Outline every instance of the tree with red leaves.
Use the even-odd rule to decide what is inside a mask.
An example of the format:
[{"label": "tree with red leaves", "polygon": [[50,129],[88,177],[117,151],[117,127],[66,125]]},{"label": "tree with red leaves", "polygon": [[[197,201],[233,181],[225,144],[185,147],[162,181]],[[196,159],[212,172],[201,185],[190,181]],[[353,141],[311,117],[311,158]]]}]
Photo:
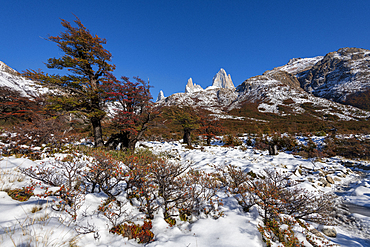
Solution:
[{"label": "tree with red leaves", "polygon": [[120,133],[113,134],[109,139],[105,145],[115,150],[121,143],[121,149],[126,149],[134,152],[136,143],[141,139],[148,126],[149,122],[156,116],[155,112],[151,105],[151,101],[152,97],[149,90],[149,84],[137,77],[133,77],[137,82],[132,82],[126,77],[122,77],[122,81],[114,80],[116,81],[110,81],[105,84],[107,100],[115,103],[114,117],[112,121],[112,126],[118,129]]},{"label": "tree with red leaves", "polygon": [[73,27],[69,21],[62,20],[61,24],[67,30],[58,36],[49,36],[47,40],[55,42],[60,49],[65,53],[61,58],[50,58],[46,64],[48,68],[59,69],[67,69],[70,74],[64,75],[48,74],[41,71],[28,70],[22,74],[32,79],[39,81],[45,85],[60,93],[53,98],[54,108],[57,110],[62,110],[70,112],[78,112],[88,118],[91,123],[96,146],[103,146],[101,121],[106,114],[103,108],[104,102],[102,98],[103,91],[101,87],[103,81],[112,77],[111,72],[115,69],[115,65],[109,64],[112,56],[110,52],[103,48],[102,44],[106,44],[106,40],[91,34],[89,30],[84,26],[78,18],[74,21],[77,27]]}]

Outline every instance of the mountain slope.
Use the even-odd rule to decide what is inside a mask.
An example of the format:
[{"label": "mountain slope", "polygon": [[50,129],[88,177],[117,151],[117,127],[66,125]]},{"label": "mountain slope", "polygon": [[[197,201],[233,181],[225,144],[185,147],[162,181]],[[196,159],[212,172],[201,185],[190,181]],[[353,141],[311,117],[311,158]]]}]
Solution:
[{"label": "mountain slope", "polygon": [[[302,114],[308,114],[317,119],[326,120],[330,119],[343,120],[353,120],[366,119],[370,117],[370,113],[351,106],[344,105],[321,97],[317,97],[301,88],[302,84],[301,80],[303,75],[307,74],[314,70],[327,59],[328,55],[324,57],[320,56],[312,58],[301,58],[291,59],[286,65],[275,68],[266,72],[261,75],[250,78],[245,81],[235,89],[233,87],[219,88],[214,88],[215,80],[219,74],[227,74],[221,70],[213,79],[214,84],[206,89],[200,89],[193,87],[189,87],[192,83],[187,83],[187,93],[180,93],[174,94],[158,102],[158,104],[165,105],[187,105],[201,107],[216,113],[222,113],[227,114],[230,110],[237,109],[248,103],[252,103],[257,104],[257,108],[260,113],[272,113],[282,116]],[[230,75],[222,79],[231,78]]]},{"label": "mountain slope", "polygon": [[337,51],[329,53],[321,60],[316,63],[311,69],[296,73],[297,78],[300,82],[302,88],[316,96],[333,100],[337,102],[345,102],[349,95],[370,90],[370,51],[365,49],[355,48],[342,48]]},{"label": "mountain slope", "polygon": [[325,120],[334,116],[340,120],[351,120],[368,118],[370,117],[370,113],[351,106],[344,105],[322,98],[317,97],[306,92],[297,85],[298,80],[290,74],[282,71],[269,71],[260,76],[253,77],[247,80],[237,87],[238,97],[228,109],[238,108],[244,103],[258,103],[257,109],[263,113],[274,113],[282,116],[294,114],[306,114],[308,113],[321,120]]},{"label": "mountain slope", "polygon": [[48,89],[37,84],[31,80],[27,79],[23,77],[16,71],[11,68],[4,63],[0,61],[0,86],[5,86],[20,92],[22,96],[37,96],[48,92]]}]

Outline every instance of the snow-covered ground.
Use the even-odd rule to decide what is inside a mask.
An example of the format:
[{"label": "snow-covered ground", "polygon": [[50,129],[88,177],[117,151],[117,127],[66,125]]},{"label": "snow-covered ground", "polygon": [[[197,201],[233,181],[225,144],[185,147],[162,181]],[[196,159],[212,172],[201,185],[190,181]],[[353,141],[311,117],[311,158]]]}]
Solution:
[{"label": "snow-covered ground", "polygon": [[[146,142],[141,143],[155,153],[167,152],[168,157],[177,158],[179,162],[190,163],[191,167],[209,172],[214,171],[213,165],[226,165],[231,164],[247,171],[259,172],[266,168],[276,168],[279,172],[291,173],[291,179],[298,181],[300,186],[310,191],[336,192],[345,202],[360,206],[363,211],[370,211],[370,171],[345,167],[347,161],[337,157],[318,161],[303,158],[282,152],[274,156],[268,155],[268,152],[255,150],[251,148],[235,148],[216,145],[188,149],[178,142]],[[22,202],[11,199],[6,192],[0,191],[0,246],[143,246],[135,241],[110,233],[108,222],[102,215],[97,214],[97,208],[105,197],[104,193],[89,193],[84,198],[84,202],[79,211],[82,216],[77,221],[81,231],[94,228],[95,233],[77,235],[74,223],[68,224],[67,217],[63,213],[52,210],[50,206],[53,202],[49,199],[43,199],[33,196],[28,201]],[[257,229],[257,225],[263,222],[255,206],[245,214],[234,198],[220,192],[219,196],[223,199],[223,216],[217,219],[202,215],[190,222],[178,221],[176,225],[171,227],[165,222],[161,212],[156,213],[153,222],[154,241],[144,246],[181,246],[188,247],[219,246],[265,246],[261,236]],[[338,234],[335,238],[328,238],[332,244],[343,246],[370,246],[370,216],[360,212],[347,215],[345,219],[353,219],[346,225],[334,226]],[[29,184],[30,179],[19,172],[19,168],[34,166],[43,162],[50,162],[54,158],[47,158],[43,160],[34,162],[28,159],[11,157],[0,157],[0,190],[18,188]],[[142,220],[143,214],[131,205],[126,205],[133,222]],[[330,174],[335,183],[323,187],[322,174]],[[354,168],[357,162],[363,166],[370,166],[366,161],[351,162]],[[318,228],[321,226],[313,225]]]}]

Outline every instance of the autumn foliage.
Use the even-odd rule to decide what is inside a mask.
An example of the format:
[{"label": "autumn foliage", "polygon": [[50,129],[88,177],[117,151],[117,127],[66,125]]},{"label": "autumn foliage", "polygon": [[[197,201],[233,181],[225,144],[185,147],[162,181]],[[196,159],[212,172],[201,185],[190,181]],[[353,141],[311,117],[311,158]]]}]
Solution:
[{"label": "autumn foliage", "polygon": [[121,145],[121,149],[127,149],[131,151],[135,150],[135,144],[143,137],[144,133],[148,127],[149,122],[156,116],[156,111],[154,110],[150,101],[152,97],[149,90],[149,84],[137,77],[133,78],[137,81],[133,82],[126,77],[121,77],[122,81],[115,80],[107,81],[104,86],[106,93],[106,101],[113,103],[114,115],[111,121],[111,125],[118,133],[113,134],[109,139],[105,145],[112,149],[116,149],[118,145]]},{"label": "autumn foliage", "polygon": [[0,120],[3,120],[4,122],[25,121],[31,122],[37,115],[42,113],[42,102],[38,98],[34,97],[27,97],[23,96],[20,92],[14,90],[6,86],[0,86]]}]

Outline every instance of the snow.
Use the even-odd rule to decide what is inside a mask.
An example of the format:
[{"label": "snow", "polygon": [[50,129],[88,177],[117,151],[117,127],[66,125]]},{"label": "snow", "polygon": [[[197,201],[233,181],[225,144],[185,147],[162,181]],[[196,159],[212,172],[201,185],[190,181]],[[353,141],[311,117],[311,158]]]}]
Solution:
[{"label": "snow", "polygon": [[27,79],[23,77],[16,71],[7,66],[6,64],[0,61],[0,86],[5,86],[15,90],[16,91],[20,92],[22,96],[27,97],[34,96],[38,96],[46,93],[50,91],[46,88],[36,84],[34,81]]},{"label": "snow", "polygon": [[[265,151],[254,150],[250,148],[238,148],[224,147],[220,144],[192,149],[188,149],[178,142],[153,142],[142,143],[156,153],[166,152],[169,156],[176,157],[182,162],[188,162],[194,168],[210,172],[214,171],[213,165],[225,165],[232,164],[247,172],[251,170],[257,173],[265,168],[275,168],[282,172],[292,173],[291,178],[298,181],[300,186],[310,191],[335,191],[343,186],[349,186],[342,196],[344,200],[358,205],[370,207],[370,171],[361,171],[368,175],[362,178],[358,173],[343,166],[342,160],[338,157],[318,161],[307,159],[280,151],[277,156],[271,156]],[[66,224],[67,215],[50,209],[51,200],[32,197],[26,202],[13,201],[4,191],[0,191],[0,242],[2,246],[28,246],[27,243],[32,243],[36,246],[67,246],[74,238],[78,246],[143,246],[135,241],[108,232],[108,222],[100,215],[96,213],[96,208],[106,196],[102,193],[87,194],[84,199],[84,203],[80,210],[85,216],[78,219],[79,224],[84,226],[93,225],[99,234],[88,234],[76,235],[74,224]],[[220,192],[219,196],[223,199],[224,205],[220,207],[224,215],[217,219],[203,214],[189,222],[179,221],[175,226],[171,227],[165,222],[161,212],[156,213],[153,222],[154,241],[144,246],[265,246],[256,227],[262,221],[255,206],[247,213],[243,212],[235,199]],[[40,161],[33,161],[24,158],[2,157],[0,163],[0,188],[20,188],[30,182],[29,178],[19,173],[18,167],[25,167],[34,166],[43,162],[51,162],[55,158],[50,158]],[[327,238],[333,243],[343,246],[370,246],[368,230],[362,232],[352,227],[334,226],[338,234],[336,238]],[[332,177],[341,178],[330,187],[323,187],[319,186],[320,171],[331,172]],[[127,203],[126,207],[134,222],[139,222],[143,215],[135,208]],[[353,214],[366,229],[370,229],[370,217],[357,214]],[[31,213],[32,209],[40,204],[43,209],[35,213]],[[322,137],[310,137],[319,145],[322,141]],[[302,143],[307,142],[308,138],[300,137]],[[364,165],[369,165],[365,162],[357,161]],[[296,172],[299,167],[303,172]]]},{"label": "snow", "polygon": [[316,56],[318,57],[308,58],[301,58],[291,59],[286,65],[276,68],[276,70],[280,70],[285,71],[292,74],[296,74],[304,71],[311,68],[313,66],[324,58],[323,56]]}]

